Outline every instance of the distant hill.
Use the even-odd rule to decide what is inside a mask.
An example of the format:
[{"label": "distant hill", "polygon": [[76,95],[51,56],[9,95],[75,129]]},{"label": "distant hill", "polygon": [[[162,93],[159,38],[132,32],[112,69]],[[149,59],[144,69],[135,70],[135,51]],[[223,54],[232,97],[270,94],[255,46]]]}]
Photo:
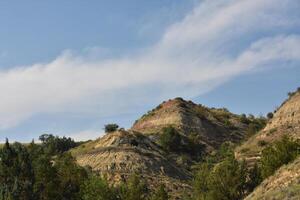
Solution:
[{"label": "distant hill", "polygon": [[230,141],[235,143],[240,141],[245,138],[248,129],[249,121],[242,119],[242,116],[234,114],[223,108],[219,109],[213,108],[208,108],[202,105],[196,104],[191,101],[186,101],[181,98],[176,98],[171,100],[164,102],[143,116],[135,122],[131,129],[144,134],[155,140],[158,138],[164,127],[171,126],[177,129],[182,135],[187,136],[194,134],[198,136],[200,141],[205,145],[208,151],[211,151],[217,148],[226,141]]}]

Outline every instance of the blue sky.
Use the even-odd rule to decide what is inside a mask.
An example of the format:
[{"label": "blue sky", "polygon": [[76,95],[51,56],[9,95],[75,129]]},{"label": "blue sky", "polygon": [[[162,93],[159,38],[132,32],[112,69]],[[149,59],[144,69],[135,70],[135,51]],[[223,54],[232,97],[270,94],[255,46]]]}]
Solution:
[{"label": "blue sky", "polygon": [[300,84],[300,2],[292,0],[218,0],[214,1],[204,0],[147,0],[56,1],[4,1],[0,2],[0,74],[0,88],[2,99],[0,103],[0,141],[7,137],[11,140],[28,141],[43,133],[49,133],[71,136],[79,140],[99,137],[102,133],[103,124],[115,122],[128,129],[133,121],[145,112],[164,100],[180,96],[211,107],[226,107],[234,113],[252,113],[258,115],[271,111],[285,99],[287,92],[295,90]]}]

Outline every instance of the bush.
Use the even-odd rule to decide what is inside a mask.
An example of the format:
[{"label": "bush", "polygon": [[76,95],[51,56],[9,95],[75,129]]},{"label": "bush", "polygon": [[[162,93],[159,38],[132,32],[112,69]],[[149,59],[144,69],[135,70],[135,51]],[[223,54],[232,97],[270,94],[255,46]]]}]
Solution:
[{"label": "bush", "polygon": [[181,138],[180,134],[176,131],[176,129],[170,126],[163,129],[161,136],[160,134],[159,142],[162,147],[165,151],[172,152],[179,152],[180,150],[181,142]]},{"label": "bush", "polygon": [[119,194],[121,199],[124,200],[135,200],[148,199],[146,198],[148,195],[148,189],[146,184],[142,181],[140,176],[135,174],[132,174],[127,181],[120,186],[120,190]]},{"label": "bush", "polygon": [[238,200],[242,198],[246,189],[247,185],[247,169],[244,162],[240,163],[236,160],[235,160],[233,156],[230,156],[225,159],[219,163],[214,166],[212,166],[207,163],[202,163],[199,168],[195,177],[193,184],[194,191],[193,194],[194,199],[199,200],[205,199],[216,200]]},{"label": "bush", "polygon": [[118,125],[113,123],[114,124],[106,124],[104,128],[105,132],[106,133],[110,133],[116,131],[118,131],[116,130],[120,127]]},{"label": "bush", "polygon": [[273,113],[271,112],[270,111],[267,115],[268,120],[269,119],[272,119],[273,117]]},{"label": "bush", "polygon": [[292,161],[299,155],[300,149],[300,143],[297,141],[293,140],[286,136],[285,135],[282,139],[276,142],[272,145],[268,147],[263,150],[260,162],[260,167],[263,179],[264,178],[266,178],[274,173],[279,167]]},{"label": "bush", "polygon": [[267,142],[263,140],[259,140],[258,143],[258,145],[262,147],[263,146],[267,145]]},{"label": "bush", "polygon": [[150,199],[151,200],[167,200],[169,199],[168,194],[165,189],[165,186],[164,185],[160,185],[156,191],[155,192]]},{"label": "bush", "polygon": [[84,200],[113,200],[117,199],[117,194],[114,188],[110,187],[106,180],[101,178],[97,176],[90,176],[81,186],[81,199]]}]

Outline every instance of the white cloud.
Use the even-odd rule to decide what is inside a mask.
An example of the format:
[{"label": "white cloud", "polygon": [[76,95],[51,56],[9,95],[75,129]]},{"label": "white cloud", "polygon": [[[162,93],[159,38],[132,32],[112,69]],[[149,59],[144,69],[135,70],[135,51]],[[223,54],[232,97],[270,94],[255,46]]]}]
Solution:
[{"label": "white cloud", "polygon": [[66,51],[51,62],[15,68],[0,72],[0,89],[1,93],[0,110],[0,128],[5,129],[16,125],[37,114],[46,113],[66,112],[68,111],[85,113],[96,112],[105,115],[117,114],[132,109],[138,104],[143,104],[176,96],[193,97],[208,91],[236,75],[261,68],[275,62],[300,61],[300,36],[293,33],[293,29],[299,28],[299,20],[293,14],[298,2],[291,0],[227,0],[213,1],[207,0],[202,2],[181,21],[167,28],[161,40],[148,49],[138,54],[122,58],[110,59],[95,59],[95,51],[93,51],[92,59],[87,55],[72,55],[71,51]]}]

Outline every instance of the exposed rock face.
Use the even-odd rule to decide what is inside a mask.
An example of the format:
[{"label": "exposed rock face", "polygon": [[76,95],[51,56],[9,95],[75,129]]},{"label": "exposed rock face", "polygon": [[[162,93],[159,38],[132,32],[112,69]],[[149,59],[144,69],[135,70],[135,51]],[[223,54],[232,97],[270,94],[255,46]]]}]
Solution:
[{"label": "exposed rock face", "polygon": [[153,142],[147,137],[135,132],[119,131],[110,133],[99,139],[85,144],[84,146],[80,146],[72,151],[73,154],[76,158],[79,164],[83,166],[90,166],[95,171],[97,171],[101,174],[106,176],[110,182],[116,184],[127,179],[132,174],[136,173],[142,176],[152,188],[157,187],[160,183],[164,183],[174,198],[185,190],[191,188],[186,183],[191,177],[189,173],[183,169],[179,168],[176,164],[166,158],[159,146]]},{"label": "exposed rock face", "polygon": [[300,138],[300,92],[295,92],[289,99],[284,102],[281,106],[274,114],[273,118],[269,121],[264,129],[249,139],[244,144],[237,148],[236,153],[236,157],[240,159],[245,159],[251,163],[255,161],[260,158],[261,151],[263,150],[266,145],[261,145],[263,140],[263,143],[268,144],[273,142],[279,139],[284,135],[288,135],[294,138]]},{"label": "exposed rock face", "polygon": [[201,139],[201,142],[205,144],[209,150],[215,149],[221,144],[226,141],[238,142],[244,137],[247,127],[247,125],[241,122],[240,117],[229,112],[225,109],[210,109],[200,105],[198,105],[190,101],[186,101],[180,98],[176,98],[176,99],[165,102],[161,104],[155,109],[149,112],[138,120],[136,122],[131,129],[153,137],[160,133],[163,127],[172,126],[178,130],[183,135],[187,136],[193,133],[199,135]]},{"label": "exposed rock face", "polygon": [[297,158],[294,162],[282,167],[272,176],[268,178],[264,181],[249,195],[244,199],[247,200],[296,200],[300,199],[300,158]]}]

